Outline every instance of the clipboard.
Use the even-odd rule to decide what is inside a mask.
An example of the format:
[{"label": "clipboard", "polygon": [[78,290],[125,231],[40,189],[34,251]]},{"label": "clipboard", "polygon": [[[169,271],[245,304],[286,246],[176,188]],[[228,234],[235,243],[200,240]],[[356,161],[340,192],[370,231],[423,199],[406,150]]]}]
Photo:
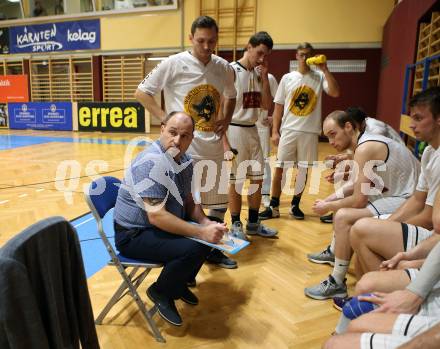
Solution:
[{"label": "clipboard", "polygon": [[229,239],[227,239],[223,237],[218,244],[210,243],[206,241],[195,238],[190,237],[190,239],[209,246],[213,248],[217,249],[232,255],[235,254],[250,244],[250,242],[234,237],[231,236]]}]

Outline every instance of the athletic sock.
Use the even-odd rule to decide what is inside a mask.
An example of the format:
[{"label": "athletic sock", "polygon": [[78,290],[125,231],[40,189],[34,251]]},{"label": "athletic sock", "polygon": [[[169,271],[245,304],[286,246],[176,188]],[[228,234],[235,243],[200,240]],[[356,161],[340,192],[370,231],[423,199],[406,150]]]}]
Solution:
[{"label": "athletic sock", "polygon": [[337,258],[335,258],[335,262],[334,267],[332,274],[332,275],[336,282],[340,285],[344,283],[344,280],[348,270],[350,261]]},{"label": "athletic sock", "polygon": [[270,202],[270,206],[273,207],[278,207],[280,204],[280,199],[281,198],[277,197],[272,196]]},{"label": "athletic sock", "polygon": [[301,195],[302,194],[293,196],[292,200],[291,201],[291,206],[293,206],[298,207],[301,199]]},{"label": "athletic sock", "polygon": [[232,214],[231,212],[231,220],[232,224],[233,224],[238,221],[238,222],[242,221],[240,219],[240,214]]},{"label": "athletic sock", "polygon": [[258,210],[250,209],[249,210],[248,217],[249,223],[257,223],[258,221]]}]

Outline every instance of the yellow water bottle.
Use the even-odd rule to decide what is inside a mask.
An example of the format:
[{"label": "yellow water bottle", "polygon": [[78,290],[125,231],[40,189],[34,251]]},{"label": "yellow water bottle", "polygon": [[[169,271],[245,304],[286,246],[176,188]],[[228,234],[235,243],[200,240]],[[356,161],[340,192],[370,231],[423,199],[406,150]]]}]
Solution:
[{"label": "yellow water bottle", "polygon": [[306,64],[309,65],[313,65],[322,64],[326,62],[327,60],[325,55],[321,54],[319,55],[315,55],[317,56],[311,57],[306,59]]}]

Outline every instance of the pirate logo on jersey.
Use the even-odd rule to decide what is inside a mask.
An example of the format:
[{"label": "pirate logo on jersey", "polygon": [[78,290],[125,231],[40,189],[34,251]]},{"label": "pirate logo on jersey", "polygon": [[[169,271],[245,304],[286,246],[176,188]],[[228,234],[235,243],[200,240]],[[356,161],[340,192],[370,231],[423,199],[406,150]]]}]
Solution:
[{"label": "pirate logo on jersey", "polygon": [[302,85],[293,92],[289,108],[290,112],[296,116],[307,116],[313,112],[316,106],[317,101],[317,97],[313,89],[307,86]]},{"label": "pirate logo on jersey", "polygon": [[199,131],[212,132],[214,129],[214,123],[219,110],[220,98],[219,92],[212,85],[206,84],[204,85],[200,85],[189,91],[184,100],[184,109],[193,119],[195,123],[195,129]]}]

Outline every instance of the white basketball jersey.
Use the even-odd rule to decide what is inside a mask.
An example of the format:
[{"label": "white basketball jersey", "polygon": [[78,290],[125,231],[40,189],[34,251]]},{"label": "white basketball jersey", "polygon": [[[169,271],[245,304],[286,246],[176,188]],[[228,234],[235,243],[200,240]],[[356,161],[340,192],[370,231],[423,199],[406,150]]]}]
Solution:
[{"label": "white basketball jersey", "polygon": [[421,173],[418,180],[417,189],[419,191],[427,192],[426,204],[432,206],[434,205],[434,202],[437,191],[440,184],[440,147],[436,149],[429,145],[425,149],[422,156],[421,161]]},{"label": "white basketball jersey", "polygon": [[[276,79],[273,75],[269,73],[268,76],[271,94],[272,97],[274,98],[277,92],[278,87],[278,83]],[[256,123],[258,128],[269,128],[269,127],[262,124],[262,120],[268,117],[268,111],[264,109],[262,109],[261,108],[259,117],[257,123]]]},{"label": "white basketball jersey", "polygon": [[237,91],[237,96],[236,103],[232,119],[232,123],[247,125],[254,125],[258,118],[260,112],[261,102],[261,93],[262,85],[261,78],[255,69],[248,70],[237,61],[230,64],[235,72],[235,87]]},{"label": "white basketball jersey", "polygon": [[382,179],[384,188],[383,192],[378,196],[383,197],[391,197],[393,196],[406,198],[412,195],[415,189],[420,171],[420,165],[418,161],[409,150],[403,145],[391,139],[384,136],[373,134],[363,133],[358,140],[358,146],[366,142],[374,141],[382,143],[386,145],[388,149],[388,155],[385,161],[385,166],[378,165],[373,168],[374,173]]},{"label": "white basketball jersey", "polygon": [[402,144],[404,144],[403,140],[400,136],[391,126],[380,120],[374,118],[368,117],[365,120],[366,127],[365,129],[365,133],[372,134],[376,134],[384,136],[394,140]]}]

